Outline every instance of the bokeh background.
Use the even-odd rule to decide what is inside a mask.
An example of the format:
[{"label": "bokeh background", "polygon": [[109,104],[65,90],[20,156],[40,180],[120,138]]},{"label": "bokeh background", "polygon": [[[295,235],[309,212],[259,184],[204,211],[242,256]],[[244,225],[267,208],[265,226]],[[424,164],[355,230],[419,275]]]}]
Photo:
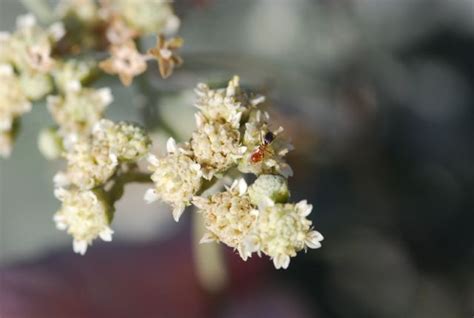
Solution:
[{"label": "bokeh background", "polygon": [[[267,93],[273,104],[272,115],[285,127],[296,148],[288,157],[296,176],[290,179],[293,200],[308,199],[314,206],[312,217],[316,227],[325,237],[322,249],[298,255],[286,271],[275,271],[267,258],[243,263],[228,249],[224,249],[227,283],[220,291],[210,292],[200,285],[194,267],[191,213],[186,214],[182,223],[175,224],[165,206],[143,204],[144,186],[130,185],[116,213],[114,242],[107,244],[96,243],[83,258],[72,253],[70,236],[56,230],[51,217],[59,205],[52,195],[52,177],[62,164],[45,160],[36,148],[36,135],[41,128],[52,123],[43,103],[38,103],[22,122],[22,130],[11,158],[0,162],[0,313],[15,313],[8,317],[261,317],[473,317],[474,308],[474,0],[176,0],[176,9],[182,20],[184,66],[164,83],[153,70],[150,78],[157,87],[169,93],[157,95],[157,106],[169,123],[176,126],[185,140],[193,126],[192,89],[198,81],[222,82],[238,73],[245,86]],[[100,80],[97,87],[111,86],[116,99],[106,114],[113,119],[144,121],[136,90],[122,88],[114,78]],[[0,30],[13,30],[16,15],[27,12],[18,0],[0,0]]]}]

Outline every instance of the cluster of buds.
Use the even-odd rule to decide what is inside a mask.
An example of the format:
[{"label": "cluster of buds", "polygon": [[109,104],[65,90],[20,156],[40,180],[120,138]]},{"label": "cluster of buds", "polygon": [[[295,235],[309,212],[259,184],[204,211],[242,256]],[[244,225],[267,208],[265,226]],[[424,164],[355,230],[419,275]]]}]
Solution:
[{"label": "cluster of buds", "polygon": [[31,14],[18,17],[16,30],[12,34],[5,32],[0,32],[0,155],[6,157],[10,155],[20,116],[31,110],[31,102],[41,99],[53,89],[51,71],[55,67],[55,62],[51,55],[52,49],[55,44],[64,34],[64,29],[60,23],[53,24],[49,29],[44,29],[37,25],[35,18]]},{"label": "cluster of buds", "polygon": [[[248,94],[240,88],[239,79],[236,75],[224,89],[212,89],[204,84],[199,84],[196,90],[197,98],[196,128],[189,141],[177,146],[174,140],[170,139],[167,146],[168,154],[159,158],[153,155],[148,156],[149,166],[155,186],[147,191],[144,199],[149,202],[159,199],[173,206],[173,216],[177,222],[185,208],[193,203],[198,209],[198,213],[204,218],[207,232],[200,242],[221,242],[235,249],[245,261],[254,253],[268,255],[273,261],[276,268],[287,268],[291,259],[299,251],[309,248],[320,248],[323,236],[312,228],[312,222],[307,218],[313,207],[305,201],[297,203],[288,203],[289,195],[287,179],[293,172],[284,157],[292,148],[290,143],[282,137],[282,127],[272,130],[269,123],[270,115],[262,109],[266,98],[258,95]],[[203,192],[216,181],[237,172],[243,174],[254,174],[257,178],[249,188],[243,178],[237,180],[224,191],[205,196]]]}]

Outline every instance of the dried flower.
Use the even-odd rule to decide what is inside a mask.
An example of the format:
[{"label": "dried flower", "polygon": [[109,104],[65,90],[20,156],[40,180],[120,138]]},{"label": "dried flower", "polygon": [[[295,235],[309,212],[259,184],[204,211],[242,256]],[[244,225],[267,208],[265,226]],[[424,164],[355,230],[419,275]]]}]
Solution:
[{"label": "dried flower", "polygon": [[177,147],[174,139],[170,138],[167,143],[167,149],[168,153],[165,157],[158,158],[152,155],[148,156],[148,162],[150,163],[149,170],[153,172],[152,179],[155,184],[154,188],[148,190],[145,195],[145,200],[149,203],[159,199],[169,204],[173,207],[173,218],[178,221],[186,206],[190,205],[192,198],[200,188],[202,183],[202,177],[201,166],[191,158],[191,153],[184,148]]},{"label": "dried flower", "polygon": [[160,34],[157,38],[157,42],[155,47],[148,50],[148,54],[152,56],[158,61],[160,73],[163,78],[169,77],[172,73],[175,67],[179,66],[184,62],[174,51],[180,48],[183,44],[183,39],[179,37],[174,37],[168,40],[165,39],[164,35]]},{"label": "dried flower", "polygon": [[88,245],[91,245],[93,240],[99,237],[105,241],[112,241],[113,230],[109,227],[112,217],[112,208],[109,204],[103,192],[96,190],[83,191],[75,190],[67,190],[63,188],[59,188],[55,190],[55,195],[62,203],[62,207],[58,210],[54,216],[54,220],[58,229],[67,231],[73,238],[73,251],[82,255],[86,252]]},{"label": "dried flower", "polygon": [[120,45],[126,43],[131,40],[137,37],[139,33],[127,26],[123,20],[117,16],[115,16],[110,23],[106,31],[106,37],[109,42],[114,45]]},{"label": "dried flower", "polygon": [[53,24],[47,31],[37,25],[34,16],[30,15],[26,15],[18,17],[17,22],[17,30],[10,38],[8,43],[12,54],[11,58],[17,68],[33,72],[47,73],[54,67],[54,61],[51,57],[52,45],[64,35],[65,31],[63,25],[60,23]]},{"label": "dried flower", "polygon": [[141,54],[137,51],[135,43],[133,41],[129,41],[121,45],[115,45],[111,47],[111,58],[101,62],[99,65],[101,69],[110,74],[118,74],[123,85],[128,86],[131,84],[134,77],[144,72],[147,67],[145,56]]}]

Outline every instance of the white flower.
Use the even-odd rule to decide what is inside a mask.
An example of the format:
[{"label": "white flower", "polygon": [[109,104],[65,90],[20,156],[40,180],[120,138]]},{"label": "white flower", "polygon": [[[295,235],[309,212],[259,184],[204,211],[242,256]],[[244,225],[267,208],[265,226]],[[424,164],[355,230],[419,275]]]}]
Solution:
[{"label": "white flower", "polygon": [[256,242],[258,249],[272,258],[274,264],[277,269],[282,268],[286,269],[290,262],[290,258],[296,256],[297,252],[306,248],[317,248],[321,247],[320,241],[324,240],[323,237],[319,232],[313,230],[311,226],[312,222],[306,218],[310,214],[312,207],[305,200],[295,204],[275,204],[271,201],[267,201],[259,207],[259,217],[254,231],[251,235]]},{"label": "white flower", "polygon": [[153,155],[148,155],[149,169],[153,173],[151,178],[155,184],[154,188],[148,190],[145,195],[145,200],[149,203],[159,199],[169,204],[173,207],[173,218],[178,221],[186,206],[190,205],[192,198],[200,188],[202,181],[202,177],[201,166],[193,160],[185,149],[177,147],[174,139],[170,138],[167,144],[168,154],[163,157],[158,158]]},{"label": "white flower", "polygon": [[85,254],[87,247],[92,244],[92,241],[98,237],[105,241],[111,241],[113,232],[109,225],[112,217],[112,209],[100,191],[89,191],[67,190],[63,188],[59,188],[54,191],[56,196],[62,203],[60,210],[56,212],[53,218],[59,230],[66,230],[73,238],[73,251],[82,255]]},{"label": "white flower", "polygon": [[108,148],[106,144],[95,144],[88,140],[80,140],[75,143],[70,151],[66,153],[67,165],[67,169],[65,176],[68,181],[81,189],[90,189],[103,184],[110,179],[117,169],[119,163],[116,155],[110,152],[109,146]]},{"label": "white flower", "polygon": [[11,66],[7,64],[0,64],[0,131],[10,131],[13,126],[14,120],[23,114],[31,110],[31,105],[21,87],[19,80],[15,75]]},{"label": "white flower", "polygon": [[52,91],[53,87],[51,77],[46,74],[35,72],[32,73],[28,72],[21,72],[19,79],[21,87],[28,99],[33,100],[38,100],[42,98],[47,94]]},{"label": "white flower", "polygon": [[253,251],[249,246],[246,238],[249,232],[255,227],[258,215],[258,211],[255,206],[251,204],[247,191],[247,185],[243,179],[235,181],[231,187],[227,189],[227,191],[215,194],[208,198],[200,197],[195,197],[192,202],[199,208],[198,212],[202,214],[204,218],[206,227],[209,232],[200,240],[203,243],[215,241],[220,241],[237,250],[244,261],[250,256]]},{"label": "white flower", "polygon": [[249,188],[248,192],[252,203],[258,205],[265,200],[268,199],[272,200],[274,202],[282,203],[287,202],[290,194],[289,192],[286,178],[278,175],[260,175]]},{"label": "white flower", "polygon": [[240,159],[247,148],[241,146],[240,141],[240,132],[227,123],[223,124],[217,123],[206,123],[201,126],[193,133],[191,141],[191,146],[193,150],[196,161],[202,166],[205,179],[211,179],[214,175],[225,171],[237,163],[238,159]]},{"label": "white flower", "polygon": [[247,117],[248,111],[264,101],[264,97],[260,96],[256,98],[250,99],[248,95],[240,89],[239,80],[239,76],[234,76],[229,82],[227,88],[215,89],[216,90],[210,89],[207,85],[202,83],[198,85],[195,91],[197,98],[195,105],[200,111],[196,119],[198,126],[205,121],[214,122],[229,123],[235,128],[239,128],[242,117]]},{"label": "white flower", "polygon": [[93,138],[101,143],[106,143],[105,146],[109,148],[111,153],[117,156],[118,159],[122,161],[134,161],[144,156],[148,151],[151,144],[151,140],[145,132],[143,128],[133,124],[124,122],[115,123],[107,119],[103,119],[96,123],[93,129]]},{"label": "white flower", "polygon": [[109,88],[96,89],[88,88],[81,88],[77,91],[71,90],[67,91],[64,96],[48,96],[47,100],[48,108],[54,119],[59,126],[62,134],[66,137],[70,134],[83,135],[87,135],[91,130],[93,125],[102,118],[106,108],[112,101],[112,96]]}]

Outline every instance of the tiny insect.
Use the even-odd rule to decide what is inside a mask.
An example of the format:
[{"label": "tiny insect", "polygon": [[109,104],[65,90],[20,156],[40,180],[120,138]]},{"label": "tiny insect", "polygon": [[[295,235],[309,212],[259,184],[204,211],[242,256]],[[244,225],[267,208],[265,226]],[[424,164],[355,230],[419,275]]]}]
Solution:
[{"label": "tiny insect", "polygon": [[271,132],[268,132],[263,136],[261,144],[257,147],[251,155],[249,160],[253,163],[256,163],[261,162],[264,158],[266,150],[267,152],[267,147],[273,142],[275,138],[275,134]]}]

